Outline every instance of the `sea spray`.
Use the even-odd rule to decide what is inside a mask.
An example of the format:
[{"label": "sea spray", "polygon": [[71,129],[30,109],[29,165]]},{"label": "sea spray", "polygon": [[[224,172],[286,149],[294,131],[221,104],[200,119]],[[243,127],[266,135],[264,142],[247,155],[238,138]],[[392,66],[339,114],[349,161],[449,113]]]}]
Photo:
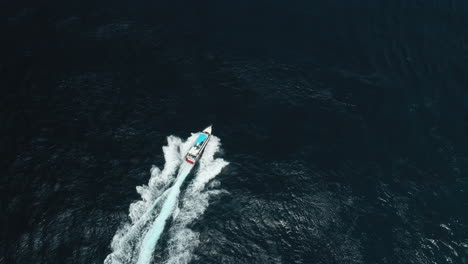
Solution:
[{"label": "sea spray", "polygon": [[154,250],[161,235],[164,230],[166,222],[173,212],[177,204],[181,186],[192,169],[193,165],[186,163],[182,164],[175,182],[173,186],[169,190],[168,194],[164,201],[160,212],[156,218],[154,222],[146,233],[140,247],[137,264],[147,264],[151,261],[153,254]]},{"label": "sea spray", "polygon": [[[162,172],[158,167],[153,167],[148,185],[138,186],[136,191],[141,195],[142,199],[130,205],[129,215],[130,221],[117,231],[111,244],[112,252],[105,260],[104,264],[129,263],[149,263],[159,237],[163,231],[166,220],[172,215],[177,225],[172,228],[169,242],[171,247],[176,243],[180,242],[179,249],[185,248],[184,259],[189,260],[191,254],[198,243],[196,239],[188,238],[187,242],[178,239],[180,232],[189,233],[190,237],[199,235],[187,228],[187,224],[191,223],[202,214],[208,205],[208,197],[222,191],[216,190],[202,191],[207,183],[216,176],[227,163],[221,159],[213,159],[214,154],[219,150],[220,144],[219,138],[213,136],[208,144],[200,161],[200,165],[194,180],[189,186],[182,198],[182,207],[178,208],[180,188],[191,169],[191,165],[183,161],[184,156],[199,134],[194,134],[184,142],[179,138],[172,136],[168,136],[168,145],[163,147],[165,162]],[[168,262],[174,263],[175,259],[180,259],[180,251],[175,251],[170,249]],[[187,203],[187,199],[193,200]],[[200,196],[196,195],[197,190]],[[192,217],[187,217],[188,213]],[[177,263],[187,263],[183,261]]]},{"label": "sea spray", "polygon": [[229,163],[220,158],[214,159],[214,154],[218,152],[220,146],[219,139],[215,137],[207,147],[204,154],[200,160],[199,168],[192,183],[188,186],[181,203],[183,205],[178,210],[171,227],[169,231],[169,238],[167,251],[168,257],[166,263],[175,264],[181,264],[188,263],[192,258],[193,251],[199,245],[199,234],[187,227],[192,223],[204,213],[208,206],[209,198],[218,194],[228,192],[216,188],[217,184],[211,184],[212,189],[206,190],[207,185],[212,179],[218,175],[225,166]]},{"label": "sea spray", "polygon": [[136,257],[135,253],[140,246],[141,240],[149,225],[155,217],[155,211],[160,205],[160,203],[167,194],[168,189],[173,181],[182,161],[182,158],[188,150],[197,136],[194,134],[184,142],[179,138],[171,135],[167,139],[168,145],[163,147],[165,163],[163,170],[153,166],[151,170],[151,176],[147,185],[137,186],[136,189],[141,196],[141,200],[135,202],[130,205],[129,212],[130,223],[125,223],[116,233],[113,238],[111,245],[112,252],[105,258],[104,264],[133,263]]}]

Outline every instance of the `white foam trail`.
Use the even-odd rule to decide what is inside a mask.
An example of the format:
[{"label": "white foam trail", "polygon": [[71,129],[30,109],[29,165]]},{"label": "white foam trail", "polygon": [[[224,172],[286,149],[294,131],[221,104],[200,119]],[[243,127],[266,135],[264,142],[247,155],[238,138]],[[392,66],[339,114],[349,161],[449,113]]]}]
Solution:
[{"label": "white foam trail", "polygon": [[130,205],[129,212],[130,223],[127,223],[115,233],[111,244],[112,253],[107,256],[104,262],[106,264],[133,263],[135,258],[134,251],[140,246],[142,237],[148,227],[148,223],[155,218],[155,210],[163,199],[167,196],[168,188],[173,181],[176,173],[182,161],[183,155],[187,152],[197,135],[195,133],[183,143],[180,138],[173,136],[167,137],[168,145],[163,147],[165,163],[164,167],[162,171],[154,165],[151,170],[151,176],[147,185],[137,186],[136,189],[141,196],[141,200],[135,202]]},{"label": "white foam trail", "polygon": [[137,264],[145,264],[150,263],[156,246],[159,239],[164,229],[166,222],[173,212],[176,206],[180,192],[180,188],[182,184],[193,167],[193,165],[184,162],[179,171],[176,181],[172,187],[168,190],[168,194],[162,206],[161,210],[159,214],[150,228],[145,235],[140,248]]},{"label": "white foam trail", "polygon": [[[210,190],[204,191],[206,184],[216,176],[228,163],[221,159],[213,159],[214,154],[220,149],[220,140],[216,137],[212,136],[200,161],[200,166],[194,180],[189,186],[182,200],[182,207],[178,208],[180,188],[193,166],[181,161],[199,134],[194,134],[184,142],[179,138],[172,136],[168,136],[168,146],[163,147],[164,155],[166,163],[162,171],[154,166],[151,171],[151,177],[147,186],[138,186],[137,191],[143,200],[130,204],[129,216],[131,221],[118,230],[111,243],[112,253],[105,258],[104,264],[135,263],[136,259],[138,264],[150,263],[158,241],[163,231],[167,220],[172,214],[174,221],[170,231],[168,254],[168,263],[187,263],[191,258],[191,254],[198,244],[198,234],[186,227],[202,215],[208,205],[209,196],[222,192],[218,190]],[[168,188],[175,179],[174,185]],[[177,177],[174,176],[178,169]]]},{"label": "white foam trail", "polygon": [[209,198],[224,191],[224,190],[215,189],[219,182],[212,182],[210,190],[205,190],[208,183],[221,172],[222,169],[229,163],[219,158],[214,160],[214,154],[219,151],[220,143],[218,138],[213,137],[207,146],[204,154],[200,160],[200,166],[194,180],[188,187],[182,200],[182,207],[178,209],[177,215],[175,215],[173,224],[169,231],[170,236],[168,244],[168,256],[167,263],[174,264],[179,264],[188,263],[192,258],[192,254],[194,250],[200,242],[198,233],[188,228],[188,225],[192,223],[202,215],[208,206]]}]

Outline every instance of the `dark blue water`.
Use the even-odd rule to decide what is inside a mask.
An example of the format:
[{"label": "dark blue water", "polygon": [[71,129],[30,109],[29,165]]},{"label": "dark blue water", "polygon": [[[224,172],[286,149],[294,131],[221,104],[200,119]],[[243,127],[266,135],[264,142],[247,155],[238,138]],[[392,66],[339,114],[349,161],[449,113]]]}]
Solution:
[{"label": "dark blue water", "polygon": [[[112,237],[128,220],[129,205],[141,198],[134,187],[148,183],[152,164],[161,168],[166,164],[161,147],[167,144],[167,136],[174,135],[184,139],[213,122],[214,133],[221,141],[221,150],[216,155],[230,163],[215,177],[220,193],[211,197],[205,211],[186,227],[199,235],[199,243],[189,255],[192,263],[468,263],[468,2],[460,0],[408,1],[246,1],[86,1],[19,1],[0,4],[0,88],[0,148],[2,172],[0,179],[0,263],[102,263],[110,253]],[[170,259],[170,224],[154,252],[153,263],[165,263]],[[191,182],[198,177],[193,174],[182,188],[182,198]]]}]

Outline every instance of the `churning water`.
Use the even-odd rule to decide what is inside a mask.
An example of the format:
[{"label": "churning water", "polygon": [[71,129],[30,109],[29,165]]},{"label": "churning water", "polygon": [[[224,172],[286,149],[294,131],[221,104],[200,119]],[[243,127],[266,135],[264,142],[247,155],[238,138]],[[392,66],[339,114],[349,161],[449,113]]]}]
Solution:
[{"label": "churning water", "polygon": [[[192,170],[194,166],[183,161],[184,156],[198,135],[194,134],[185,141],[175,136],[168,136],[168,145],[163,148],[165,164],[162,170],[156,167],[151,168],[151,176],[148,185],[138,186],[137,190],[142,199],[130,205],[129,214],[130,221],[117,231],[112,241],[112,253],[108,255],[104,262],[105,264],[120,263],[136,263],[141,264],[150,263],[155,253],[156,246],[162,234],[166,229],[169,233],[168,250],[168,263],[186,263],[190,261],[192,252],[198,244],[198,234],[187,226],[203,214],[208,205],[208,200],[210,196],[218,194],[223,190],[217,189],[215,183],[210,190],[206,190],[207,185],[213,178],[217,176],[228,163],[222,159],[213,157],[219,151],[220,145],[219,137],[212,136],[199,163],[199,167],[192,182],[188,186],[182,198],[181,195],[181,187]],[[171,227],[167,230],[166,223],[173,216]]]}]

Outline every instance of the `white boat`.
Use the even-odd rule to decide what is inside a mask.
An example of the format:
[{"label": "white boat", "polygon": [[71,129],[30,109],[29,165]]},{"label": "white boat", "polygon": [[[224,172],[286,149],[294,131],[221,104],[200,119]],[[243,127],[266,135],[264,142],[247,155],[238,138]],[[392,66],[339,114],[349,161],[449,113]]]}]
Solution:
[{"label": "white boat", "polygon": [[199,159],[209,140],[211,136],[212,128],[212,126],[210,125],[202,131],[202,132],[198,137],[194,144],[190,149],[187,154],[186,153],[185,159],[188,163],[195,164],[198,159]]}]

